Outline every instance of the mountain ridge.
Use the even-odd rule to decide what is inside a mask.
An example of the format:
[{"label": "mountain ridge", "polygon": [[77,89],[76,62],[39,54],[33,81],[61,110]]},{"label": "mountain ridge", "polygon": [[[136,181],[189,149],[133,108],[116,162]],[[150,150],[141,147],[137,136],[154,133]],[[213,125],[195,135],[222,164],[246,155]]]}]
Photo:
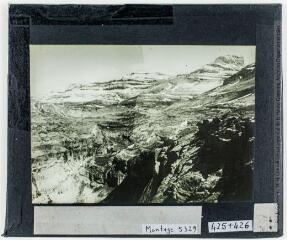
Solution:
[{"label": "mountain ridge", "polygon": [[38,100],[38,101],[55,103],[60,102],[78,102],[103,101],[103,104],[115,104],[121,101],[144,94],[156,93],[165,94],[167,98],[172,95],[173,97],[178,96],[185,97],[200,94],[221,85],[225,79],[231,76],[242,68],[243,68],[244,60],[238,56],[228,55],[216,58],[212,63],[207,64],[196,70],[188,74],[181,74],[173,76],[160,73],[131,73],[124,76],[120,79],[116,79],[105,82],[97,82],[85,84],[72,84],[63,92],[57,92]]}]

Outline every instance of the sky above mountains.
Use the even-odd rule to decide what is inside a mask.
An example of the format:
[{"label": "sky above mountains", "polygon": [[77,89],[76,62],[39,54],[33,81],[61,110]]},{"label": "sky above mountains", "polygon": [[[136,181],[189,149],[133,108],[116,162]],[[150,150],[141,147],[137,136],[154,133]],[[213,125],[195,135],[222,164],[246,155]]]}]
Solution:
[{"label": "sky above mountains", "polygon": [[42,97],[53,92],[62,91],[69,87],[71,84],[78,83],[84,84],[94,82],[103,82],[115,79],[119,79],[123,76],[133,72],[147,72],[151,73],[158,72],[173,75],[189,73],[201,67],[206,64],[214,61],[217,57],[227,55],[235,55],[244,57],[245,65],[255,62],[255,46],[210,46],[188,45],[30,45],[30,71],[31,93],[31,97]]}]

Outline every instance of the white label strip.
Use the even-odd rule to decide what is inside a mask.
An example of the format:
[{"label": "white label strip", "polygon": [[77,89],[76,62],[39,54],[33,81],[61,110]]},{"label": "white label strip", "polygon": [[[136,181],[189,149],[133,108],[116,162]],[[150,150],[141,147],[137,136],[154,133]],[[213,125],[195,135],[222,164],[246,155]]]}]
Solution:
[{"label": "white label strip", "polygon": [[143,224],[142,227],[142,232],[143,234],[152,235],[185,235],[200,234],[199,228],[198,225],[194,224]]},{"label": "white label strip", "polygon": [[253,225],[252,220],[238,220],[236,221],[226,221],[212,222],[208,222],[208,226],[210,234],[211,233],[232,232],[253,231]]},{"label": "white label strip", "polygon": [[93,235],[142,235],[143,233],[142,226],[147,223],[158,225],[163,223],[169,225],[174,225],[174,223],[185,226],[187,222],[196,226],[196,231],[199,235],[201,232],[201,226],[202,206],[34,206],[34,234],[37,235]]},{"label": "white label strip", "polygon": [[276,203],[257,203],[255,204],[254,205],[254,232],[277,232],[278,230],[278,204]]}]

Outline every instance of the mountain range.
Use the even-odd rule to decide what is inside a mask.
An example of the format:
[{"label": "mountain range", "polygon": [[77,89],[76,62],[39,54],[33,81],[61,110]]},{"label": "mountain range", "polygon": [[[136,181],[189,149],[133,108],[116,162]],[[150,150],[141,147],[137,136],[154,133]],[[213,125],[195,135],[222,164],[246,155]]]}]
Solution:
[{"label": "mountain range", "polygon": [[[251,197],[253,150],[254,136],[253,132],[255,109],[255,64],[245,65],[242,57],[228,55],[219,57],[214,62],[204,65],[199,69],[186,74],[168,75],[161,73],[131,73],[121,78],[105,82],[97,82],[86,84],[73,84],[64,91],[55,93],[40,99],[31,99],[32,133],[32,169],[33,203],[91,203],[124,202],[133,203],[148,202],[152,203],[175,202],[214,202],[224,200],[247,200]],[[235,189],[227,183],[231,181],[237,186],[244,182],[248,187]],[[240,155],[235,157],[230,149]],[[58,177],[52,177],[56,172]]]}]

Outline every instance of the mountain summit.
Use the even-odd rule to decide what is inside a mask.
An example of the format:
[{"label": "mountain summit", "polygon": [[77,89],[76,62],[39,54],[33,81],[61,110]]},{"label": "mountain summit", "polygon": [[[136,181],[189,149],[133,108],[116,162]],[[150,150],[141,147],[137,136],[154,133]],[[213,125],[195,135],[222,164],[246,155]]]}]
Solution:
[{"label": "mountain summit", "polygon": [[243,57],[239,57],[234,55],[228,55],[224,56],[217,57],[212,63],[207,64],[196,70],[190,73],[186,74],[178,75],[173,82],[177,85],[170,91],[174,94],[179,95],[190,96],[200,94],[222,85],[224,80],[230,77],[236,73],[244,67],[244,61]]},{"label": "mountain summit", "polygon": [[215,59],[215,61],[209,64],[204,65],[203,67],[187,75],[188,78],[193,79],[198,81],[207,80],[215,80],[213,81],[223,80],[228,77],[229,77],[237,72],[244,67],[244,61],[243,57],[239,57],[234,55],[227,55],[225,56],[221,56]]},{"label": "mountain summit", "polygon": [[221,56],[217,58],[215,58],[217,59],[213,62],[217,64],[228,65],[233,65],[233,66],[235,69],[238,65],[238,68],[242,68],[244,64],[244,59],[245,58],[234,55],[227,55],[225,56]]}]

